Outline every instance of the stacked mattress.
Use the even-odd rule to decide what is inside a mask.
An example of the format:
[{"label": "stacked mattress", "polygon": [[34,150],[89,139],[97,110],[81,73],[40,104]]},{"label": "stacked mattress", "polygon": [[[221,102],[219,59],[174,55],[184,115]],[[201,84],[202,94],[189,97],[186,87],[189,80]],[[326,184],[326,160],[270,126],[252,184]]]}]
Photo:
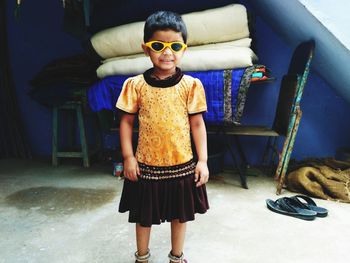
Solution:
[{"label": "stacked mattress", "polygon": [[[246,8],[242,5],[238,4],[233,4],[227,6],[196,12],[185,14],[182,17],[186,24],[188,32],[188,49],[179,66],[184,71],[198,71],[217,70],[241,68],[252,66],[257,57],[251,49],[251,42]],[[99,32],[92,36],[91,41],[92,46],[98,55],[103,58],[102,63],[97,70],[97,75],[101,78],[113,75],[129,75],[140,74],[152,66],[151,62],[143,53],[141,46],[143,39],[143,33],[144,21],[140,21],[111,28]]]},{"label": "stacked mattress", "polygon": [[[186,73],[201,80],[205,88],[208,110],[204,115],[206,122],[215,125],[226,123],[240,123],[241,118],[251,77],[257,58],[251,48],[251,40],[248,24],[247,9],[241,4],[232,4],[227,6],[181,15],[188,29],[188,47],[179,67]],[[102,79],[88,90],[88,97],[90,106],[93,111],[99,111],[103,109],[115,110],[115,105],[125,79],[130,76],[142,73],[152,67],[150,59],[144,55],[141,45],[143,41],[143,33],[144,21],[113,27],[97,33],[91,38],[91,46],[102,59],[102,63],[97,69],[97,76]]]}]

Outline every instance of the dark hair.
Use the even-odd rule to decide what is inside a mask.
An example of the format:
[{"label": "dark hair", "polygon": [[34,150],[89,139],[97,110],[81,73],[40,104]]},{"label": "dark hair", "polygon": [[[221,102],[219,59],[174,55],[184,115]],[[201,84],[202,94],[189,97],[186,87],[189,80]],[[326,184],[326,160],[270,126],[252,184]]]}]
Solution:
[{"label": "dark hair", "polygon": [[169,11],[157,11],[149,16],[146,20],[144,28],[144,42],[147,42],[153,35],[155,31],[168,29],[173,30],[176,32],[180,32],[185,43],[187,42],[187,31],[186,26],[180,15],[176,13]]}]

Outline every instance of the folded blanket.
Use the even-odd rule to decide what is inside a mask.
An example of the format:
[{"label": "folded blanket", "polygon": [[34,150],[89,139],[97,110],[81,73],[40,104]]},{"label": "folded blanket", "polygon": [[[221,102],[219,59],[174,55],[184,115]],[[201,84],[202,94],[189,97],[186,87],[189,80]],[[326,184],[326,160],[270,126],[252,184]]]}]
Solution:
[{"label": "folded blanket", "polygon": [[344,162],[328,158],[326,159],[317,159],[306,163],[288,174],[286,182],[288,189],[294,192],[298,192],[318,198],[350,203],[350,162]]},{"label": "folded blanket", "polygon": [[[232,69],[248,67],[253,65],[253,62],[258,60],[257,56],[254,53],[249,47],[252,39],[246,38],[238,41],[234,41],[222,43],[198,46],[188,48],[179,66],[184,71],[204,71],[215,70]],[[105,60],[102,65],[99,66],[96,72],[99,78],[115,75],[135,75],[143,73],[152,66],[150,59],[143,54],[137,54],[126,56],[121,56]]]},{"label": "folded blanket", "polygon": [[[182,17],[186,25],[188,33],[188,46],[192,46],[201,45],[224,42],[248,38],[250,34],[248,24],[248,20],[246,8],[240,4],[232,4],[227,6],[183,14]],[[101,31],[92,36],[91,43],[95,51],[104,59],[140,53],[143,53],[141,46],[143,39],[143,33],[144,21],[140,21],[109,28]]]}]

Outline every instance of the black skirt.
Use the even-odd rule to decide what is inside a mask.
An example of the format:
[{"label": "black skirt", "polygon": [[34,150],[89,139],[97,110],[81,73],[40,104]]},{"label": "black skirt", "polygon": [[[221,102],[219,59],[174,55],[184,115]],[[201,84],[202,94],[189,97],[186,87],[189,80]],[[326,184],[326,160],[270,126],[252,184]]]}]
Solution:
[{"label": "black skirt", "polygon": [[195,164],[193,160],[184,164],[167,167],[163,167],[151,166],[139,163],[141,175],[136,183],[125,178],[119,208],[119,212],[125,212],[129,211],[129,222],[134,223],[140,223],[141,226],[148,227],[154,224],[160,224],[161,222],[170,221],[177,219],[182,223],[195,220],[195,213],[205,213],[209,208],[205,184],[197,188],[194,179],[194,172]]}]

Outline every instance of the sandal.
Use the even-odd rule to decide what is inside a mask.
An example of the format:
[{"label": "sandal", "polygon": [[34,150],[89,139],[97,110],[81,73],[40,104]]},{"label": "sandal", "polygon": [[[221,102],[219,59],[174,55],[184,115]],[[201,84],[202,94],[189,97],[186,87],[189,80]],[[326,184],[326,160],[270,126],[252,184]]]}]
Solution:
[{"label": "sandal", "polygon": [[274,201],[270,199],[266,199],[267,208],[274,212],[289,216],[290,216],[305,220],[314,220],[316,216],[317,213],[308,209],[300,207],[300,206],[296,200],[287,197],[283,197]]},{"label": "sandal", "polygon": [[135,255],[135,263],[144,262],[148,261],[151,256],[149,249],[148,249],[146,254],[141,256],[137,253],[139,252],[137,250],[134,255]]},{"label": "sandal", "polygon": [[176,256],[171,253],[171,250],[168,255],[168,257],[171,262],[178,263],[188,263],[188,262],[185,258],[184,260],[184,255],[182,252],[180,256]]},{"label": "sandal", "polygon": [[[321,217],[326,217],[328,214],[328,210],[325,208],[317,206],[315,202],[309,197],[304,195],[296,195],[290,198],[293,199],[294,199],[298,205],[302,208],[308,209],[317,213],[316,216]],[[300,200],[301,199],[302,199],[307,202],[306,203]]]}]

